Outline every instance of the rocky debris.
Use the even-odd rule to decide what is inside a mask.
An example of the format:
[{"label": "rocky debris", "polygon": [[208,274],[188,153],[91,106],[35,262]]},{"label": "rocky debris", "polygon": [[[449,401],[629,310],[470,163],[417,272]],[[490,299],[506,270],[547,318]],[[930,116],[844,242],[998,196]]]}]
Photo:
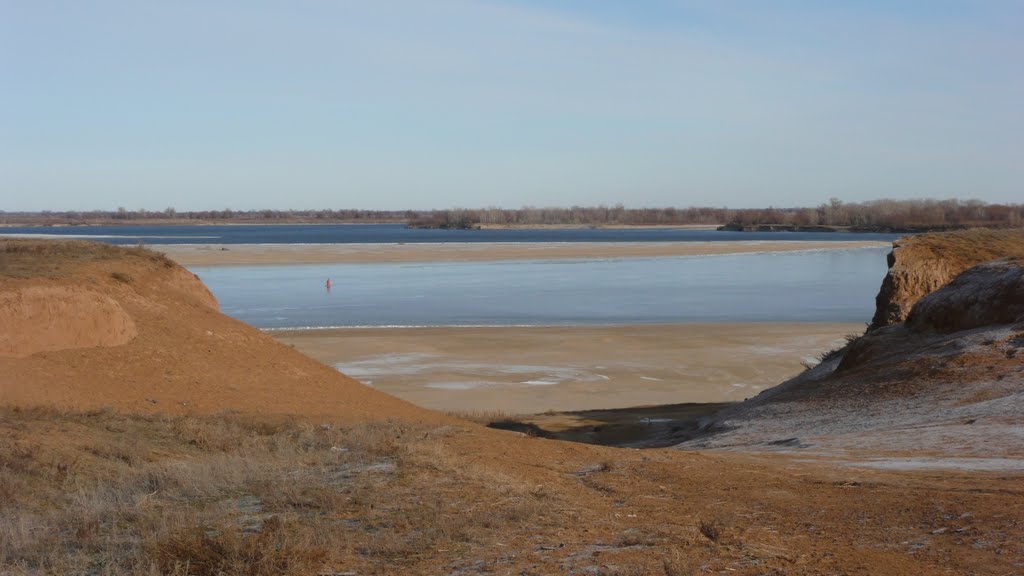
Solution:
[{"label": "rocky debris", "polygon": [[953,281],[919,300],[912,308],[906,320],[906,324],[911,331],[928,331],[953,332],[997,324],[1007,324],[1024,321],[1024,259],[1005,259],[976,266],[956,277]]}]

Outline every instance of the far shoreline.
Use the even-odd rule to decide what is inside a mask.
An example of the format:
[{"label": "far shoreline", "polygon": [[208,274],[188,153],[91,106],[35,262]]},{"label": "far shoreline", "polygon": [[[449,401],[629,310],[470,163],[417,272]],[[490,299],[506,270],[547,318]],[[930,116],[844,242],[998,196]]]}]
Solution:
[{"label": "far shoreline", "polygon": [[[262,220],[232,220],[228,221],[191,219],[106,220],[75,222],[13,222],[9,220],[0,223],[0,228],[76,228],[109,227],[222,226],[377,226],[385,225],[413,228],[432,228],[428,226],[414,226],[405,221],[374,220],[344,221],[290,220],[266,221]],[[501,230],[541,230],[564,229],[670,229],[693,230],[716,230],[721,228],[724,224],[477,224],[468,229]],[[453,232],[461,228],[451,228]]]},{"label": "far shoreline", "polygon": [[184,266],[237,266],[305,264],[384,263],[531,260],[635,258],[706,256],[821,250],[841,250],[891,247],[891,242],[871,241],[738,240],[706,242],[512,242],[490,243],[475,242],[358,244],[150,244],[148,248],[164,254]]}]

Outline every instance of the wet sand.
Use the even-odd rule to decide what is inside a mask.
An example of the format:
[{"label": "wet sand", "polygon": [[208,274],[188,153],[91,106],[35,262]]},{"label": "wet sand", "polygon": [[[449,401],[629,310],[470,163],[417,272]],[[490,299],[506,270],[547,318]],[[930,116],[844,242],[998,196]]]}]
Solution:
[{"label": "wet sand", "polygon": [[304,264],[339,263],[516,260],[547,259],[605,259],[610,258],[691,256],[808,250],[886,247],[891,243],[871,241],[729,241],[722,242],[512,243],[336,244],[232,244],[149,245],[153,249],[163,253],[184,266]]},{"label": "wet sand", "polygon": [[844,335],[863,332],[864,324],[808,324],[691,324],[614,326],[443,328],[366,328],[270,332],[274,337],[366,384],[427,408],[465,412],[541,413],[549,410],[572,411],[697,402],[722,402],[743,400],[803,370],[801,363],[842,344]]}]

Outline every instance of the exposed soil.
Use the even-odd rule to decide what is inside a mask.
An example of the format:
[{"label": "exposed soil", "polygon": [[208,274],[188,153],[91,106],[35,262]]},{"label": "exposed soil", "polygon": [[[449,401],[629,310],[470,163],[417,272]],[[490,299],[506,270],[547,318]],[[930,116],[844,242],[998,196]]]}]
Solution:
[{"label": "exposed soil", "polygon": [[105,295],[91,290],[60,287],[29,286],[15,291],[0,293],[0,323],[6,327],[0,335],[0,356],[24,357],[40,352],[106,346],[119,346],[131,341],[138,333],[131,317],[117,302]]}]

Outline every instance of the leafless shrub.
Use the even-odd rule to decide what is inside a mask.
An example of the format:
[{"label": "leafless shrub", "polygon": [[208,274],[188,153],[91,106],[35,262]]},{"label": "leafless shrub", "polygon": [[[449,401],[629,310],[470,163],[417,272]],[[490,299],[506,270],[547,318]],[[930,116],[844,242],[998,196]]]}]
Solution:
[{"label": "leafless shrub", "polygon": [[115,271],[110,273],[110,276],[114,279],[122,283],[128,284],[132,283],[133,279],[129,274],[117,271]]},{"label": "leafless shrub", "polygon": [[723,526],[717,520],[711,519],[709,520],[703,519],[698,522],[698,528],[701,534],[713,542],[717,542],[722,536]]},{"label": "leafless shrub", "polygon": [[801,362],[801,364],[805,370],[809,370],[820,364],[833,359],[844,353],[851,343],[859,339],[862,336],[858,334],[849,334],[844,337],[844,343],[840,346],[822,353],[818,355],[816,362]]}]

